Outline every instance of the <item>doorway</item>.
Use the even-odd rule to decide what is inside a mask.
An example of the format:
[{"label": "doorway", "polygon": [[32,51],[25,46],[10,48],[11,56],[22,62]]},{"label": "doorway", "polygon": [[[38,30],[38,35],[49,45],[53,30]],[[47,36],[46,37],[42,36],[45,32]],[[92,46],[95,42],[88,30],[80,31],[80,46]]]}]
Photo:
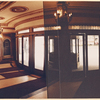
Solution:
[{"label": "doorway", "polygon": [[78,34],[74,35],[76,34],[71,34],[70,37],[70,66],[72,70],[72,73],[76,75],[76,72],[79,76],[81,76],[79,75],[84,76],[85,72],[85,59],[84,44],[84,34],[79,34],[81,35]]},{"label": "doorway", "polygon": [[71,57],[70,61],[72,72],[73,73],[80,73],[85,76],[89,75],[88,74],[88,72],[93,71],[99,71],[99,59],[100,61],[99,57],[100,53],[99,55],[99,47],[100,49],[99,43],[100,39],[99,41],[99,35],[89,34],[84,33],[81,33],[77,34],[71,34],[70,37],[70,51],[71,55],[70,59]]},{"label": "doorway", "polygon": [[6,39],[3,44],[4,48],[4,55],[10,55],[10,40],[8,39]]}]

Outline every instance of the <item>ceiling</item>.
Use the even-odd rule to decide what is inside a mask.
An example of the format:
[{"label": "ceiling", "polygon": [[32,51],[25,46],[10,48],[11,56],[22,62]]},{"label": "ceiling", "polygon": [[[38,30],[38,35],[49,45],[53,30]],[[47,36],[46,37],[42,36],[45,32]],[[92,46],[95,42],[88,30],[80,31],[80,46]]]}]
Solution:
[{"label": "ceiling", "polygon": [[[12,29],[18,31],[16,30],[20,30],[24,28],[31,27],[43,26],[44,24],[49,26],[50,25],[56,25],[56,23],[54,15],[53,15],[54,13],[57,9],[57,1],[0,1],[0,23],[1,27],[2,27],[7,30],[3,32],[6,32],[7,34],[8,30],[6,29]],[[68,11],[73,13],[72,22],[71,20],[70,24],[75,25],[100,25],[100,2],[86,2],[80,1],[82,2],[74,1],[67,1],[69,2]]]},{"label": "ceiling", "polygon": [[[31,19],[32,21],[32,18],[38,16],[43,15],[43,1],[0,1],[0,24],[4,29],[5,27],[8,28],[6,27],[10,28],[14,28],[19,25],[26,22],[25,21],[27,22],[28,19]],[[23,21],[25,22],[22,22]]]},{"label": "ceiling", "polygon": [[[100,2],[83,1],[82,1],[68,1],[65,3],[69,3],[68,8],[68,12],[71,13],[72,13],[72,19],[70,23],[68,24],[73,25],[99,25],[100,27]],[[46,1],[45,3],[44,1],[44,8],[45,14],[44,12],[45,18],[45,23],[43,24],[47,25],[51,24],[52,25],[56,25],[57,23],[55,21],[55,17],[53,15],[56,11],[57,10],[56,5],[57,7],[57,3],[56,1],[54,2],[50,2]]]}]

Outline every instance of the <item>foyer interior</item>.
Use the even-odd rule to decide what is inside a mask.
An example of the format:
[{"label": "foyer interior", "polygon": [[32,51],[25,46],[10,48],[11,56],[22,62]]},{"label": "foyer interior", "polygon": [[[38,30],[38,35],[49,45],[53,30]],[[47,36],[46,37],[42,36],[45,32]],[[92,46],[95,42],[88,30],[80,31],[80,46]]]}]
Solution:
[{"label": "foyer interior", "polygon": [[[58,1],[0,1],[0,99],[5,98],[10,99],[8,98],[21,99],[32,99],[36,98],[36,99],[59,98],[100,98],[100,2],[72,1],[65,1],[64,3],[67,7],[67,14],[71,14],[71,18],[70,22],[66,22],[62,20],[61,21],[55,16],[55,12],[57,12],[57,8],[59,4]],[[62,21],[64,22],[62,26]]]}]

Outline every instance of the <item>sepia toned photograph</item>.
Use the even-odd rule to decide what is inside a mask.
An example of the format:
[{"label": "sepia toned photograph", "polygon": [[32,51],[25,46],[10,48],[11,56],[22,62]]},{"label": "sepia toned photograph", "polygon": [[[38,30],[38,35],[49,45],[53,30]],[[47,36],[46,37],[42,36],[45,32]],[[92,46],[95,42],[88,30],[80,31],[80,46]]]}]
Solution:
[{"label": "sepia toned photograph", "polygon": [[2,1],[0,0],[0,99],[84,99],[100,98],[100,42],[100,2],[98,1],[39,1]]}]

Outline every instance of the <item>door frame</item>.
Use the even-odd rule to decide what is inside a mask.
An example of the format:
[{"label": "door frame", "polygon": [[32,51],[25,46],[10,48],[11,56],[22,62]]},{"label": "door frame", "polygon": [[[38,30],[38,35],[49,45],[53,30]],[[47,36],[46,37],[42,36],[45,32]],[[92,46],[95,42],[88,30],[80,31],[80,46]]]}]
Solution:
[{"label": "door frame", "polygon": [[85,70],[84,69],[85,73],[84,71],[85,75],[83,76],[87,77],[89,72],[88,69],[88,51],[87,40],[87,36],[90,35],[98,35],[99,37],[99,73],[100,71],[100,31],[98,30],[69,30],[69,33],[72,35],[80,35],[80,33],[83,33],[84,35],[84,40],[83,38],[84,42],[84,46],[83,49],[84,47],[83,53],[84,51],[84,60],[85,58],[84,63],[83,61],[85,68],[84,66]]},{"label": "door frame", "polygon": [[86,36],[87,40],[85,41],[87,42],[86,49],[87,56],[86,57],[87,60],[86,61],[87,65],[86,70],[88,76],[89,72],[92,72],[88,70],[88,36],[91,35],[98,35],[99,39],[99,70],[91,70],[94,71],[99,71],[100,73],[100,34],[97,32],[98,33],[94,32],[96,33],[93,32],[89,33],[91,32],[88,33],[87,31]]}]

